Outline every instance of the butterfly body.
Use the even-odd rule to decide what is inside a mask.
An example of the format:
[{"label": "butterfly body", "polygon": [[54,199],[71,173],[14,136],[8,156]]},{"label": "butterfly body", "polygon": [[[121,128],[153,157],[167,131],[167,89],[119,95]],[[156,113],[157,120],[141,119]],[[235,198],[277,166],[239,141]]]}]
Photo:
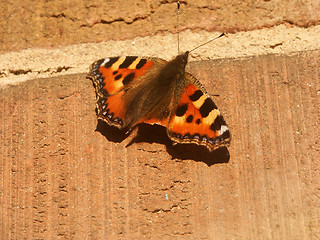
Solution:
[{"label": "butterfly body", "polygon": [[127,88],[123,96],[126,102],[125,106],[128,106],[126,114],[126,122],[123,128],[132,128],[141,119],[146,119],[153,118],[161,120],[167,119],[170,113],[169,109],[174,105],[177,100],[175,98],[177,92],[183,90],[181,86],[186,63],[184,59],[188,56],[184,54],[179,56],[166,64],[155,65],[150,73],[141,76],[139,80],[137,78],[137,83]]},{"label": "butterfly body", "polygon": [[88,77],[92,80],[96,90],[97,100],[97,116],[109,124],[125,130],[129,130],[141,123],[156,124],[166,127],[168,136],[176,143],[193,143],[205,146],[211,151],[219,147],[228,145],[230,141],[230,134],[227,126],[224,120],[216,106],[199,82],[190,74],[185,72],[189,52],[180,55],[168,62],[160,58],[136,57],[132,56],[107,58],[99,60],[92,64]]}]

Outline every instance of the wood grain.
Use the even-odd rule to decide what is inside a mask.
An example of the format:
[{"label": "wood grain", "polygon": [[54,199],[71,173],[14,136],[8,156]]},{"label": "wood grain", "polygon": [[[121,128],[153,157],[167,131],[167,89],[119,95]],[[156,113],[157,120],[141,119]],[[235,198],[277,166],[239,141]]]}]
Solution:
[{"label": "wood grain", "polygon": [[130,136],[125,138],[114,129],[96,124],[94,90],[89,80],[85,79],[85,74],[71,75],[56,78],[32,80],[0,90],[0,151],[0,194],[0,239],[7,239],[316,239],[320,239],[320,130],[320,50],[287,56],[274,55],[241,59],[228,59],[217,61],[202,61],[189,64],[190,70],[206,87],[209,94],[214,95],[214,100],[230,126],[232,137],[231,147],[211,154],[203,148],[190,145],[173,147],[162,127],[142,126],[138,131],[139,137]]}]

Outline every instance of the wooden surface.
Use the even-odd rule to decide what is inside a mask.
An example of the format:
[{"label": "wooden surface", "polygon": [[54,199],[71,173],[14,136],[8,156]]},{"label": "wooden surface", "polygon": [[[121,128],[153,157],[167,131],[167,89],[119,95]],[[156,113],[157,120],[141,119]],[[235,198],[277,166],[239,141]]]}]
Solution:
[{"label": "wooden surface", "polygon": [[236,60],[210,61],[195,62],[190,64],[190,70],[205,86],[214,99],[230,127],[232,136],[231,147],[210,154],[203,148],[191,145],[172,147],[163,127],[141,126],[138,132],[140,137],[134,138],[134,134],[125,139],[118,131],[96,122],[94,89],[84,74],[63,76],[58,78],[31,80],[15,86],[0,90],[0,153],[0,217],[0,239],[252,239],[320,239],[320,233],[320,68],[320,50],[287,56],[277,56],[273,55]]}]

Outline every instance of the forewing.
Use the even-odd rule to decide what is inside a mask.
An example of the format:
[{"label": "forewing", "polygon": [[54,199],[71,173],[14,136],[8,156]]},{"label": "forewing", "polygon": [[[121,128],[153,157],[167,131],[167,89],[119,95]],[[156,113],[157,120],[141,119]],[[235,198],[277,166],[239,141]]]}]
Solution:
[{"label": "forewing", "polygon": [[97,114],[98,118],[104,120],[109,124],[123,129],[124,119],[127,111],[123,97],[126,89],[135,84],[135,85],[139,84],[140,77],[156,67],[163,65],[167,61],[157,58],[148,58],[146,57],[142,58],[134,56],[129,56],[125,57],[112,57],[98,60],[91,65],[89,75],[88,73],[88,78],[92,80],[95,88],[97,99]]}]

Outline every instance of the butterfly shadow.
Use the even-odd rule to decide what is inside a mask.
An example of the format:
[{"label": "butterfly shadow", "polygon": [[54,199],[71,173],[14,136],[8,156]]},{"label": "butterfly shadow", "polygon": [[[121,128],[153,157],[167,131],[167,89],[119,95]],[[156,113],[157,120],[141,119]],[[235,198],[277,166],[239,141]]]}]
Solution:
[{"label": "butterfly shadow", "polygon": [[96,131],[100,132],[108,141],[119,143],[121,142],[128,137],[128,135],[125,131],[121,130],[116,127],[110,126],[106,123],[103,121],[99,119],[96,128],[95,132]]},{"label": "butterfly shadow", "polygon": [[[228,149],[224,147],[216,150],[210,153],[205,147],[192,144],[178,144],[174,145],[167,135],[165,128],[161,126],[145,124],[141,124],[138,126],[138,130],[136,134],[127,145],[126,147],[128,147],[135,143],[143,142],[152,144],[153,143],[157,143],[165,145],[168,153],[171,155],[172,159],[177,159],[184,160],[191,159],[200,162],[200,161],[205,163],[209,166],[220,163],[228,163],[230,157]],[[108,141],[119,143],[121,142],[129,136],[126,132],[115,127],[110,126],[102,120],[98,120],[96,131],[100,132]]]},{"label": "butterfly shadow", "polygon": [[220,163],[228,163],[230,158],[229,150],[225,147],[220,148],[210,153],[204,146],[200,146],[193,144],[179,144],[173,145],[173,142],[169,138],[166,132],[166,128],[161,126],[145,124],[139,124],[136,136],[128,143],[127,147],[135,143],[144,142],[151,143],[157,143],[165,145],[168,153],[171,155],[172,159],[178,159],[183,160],[192,159],[192,160],[206,163],[209,166]]}]

